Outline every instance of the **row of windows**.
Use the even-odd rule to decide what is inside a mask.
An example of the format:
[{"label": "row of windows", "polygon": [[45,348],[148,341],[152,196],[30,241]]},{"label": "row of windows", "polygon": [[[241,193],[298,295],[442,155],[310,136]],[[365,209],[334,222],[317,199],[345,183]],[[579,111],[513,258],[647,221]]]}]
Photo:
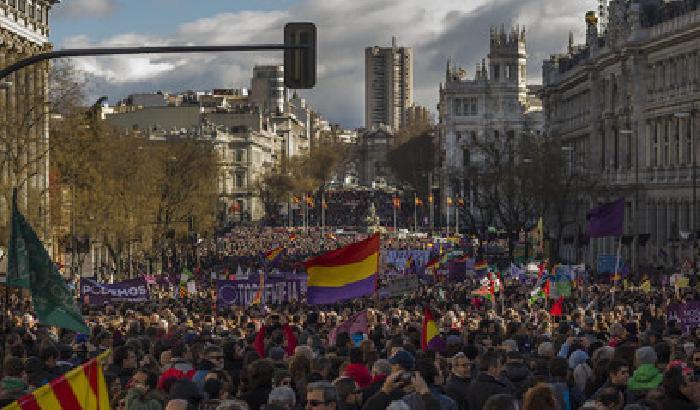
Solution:
[{"label": "row of windows", "polygon": [[33,1],[29,0],[1,0],[3,4],[8,5],[22,13],[25,13],[29,18],[33,19],[35,18],[38,22],[43,23],[48,22],[48,7]]},{"label": "row of windows", "polygon": [[653,93],[685,86],[689,84],[696,84],[700,78],[700,54],[697,51],[670,58],[665,60],[659,61],[649,65],[649,78],[648,89],[649,93]]},{"label": "row of windows", "polygon": [[478,97],[468,97],[464,98],[456,98],[453,100],[454,114],[456,116],[473,116],[478,115],[478,104],[479,100]]}]

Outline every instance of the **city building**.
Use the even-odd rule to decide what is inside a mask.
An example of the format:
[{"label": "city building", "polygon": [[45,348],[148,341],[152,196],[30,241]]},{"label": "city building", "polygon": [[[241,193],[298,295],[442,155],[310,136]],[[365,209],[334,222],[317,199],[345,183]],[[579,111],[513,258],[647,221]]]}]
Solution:
[{"label": "city building", "polygon": [[[0,222],[3,238],[7,238],[12,190],[13,186],[18,189],[18,205],[51,253],[56,254],[57,249],[52,249],[53,237],[63,232],[50,232],[49,199],[49,139],[48,82],[49,62],[35,63],[0,80],[0,182]],[[51,49],[49,38],[49,10],[59,1],[51,0],[26,1],[22,0],[0,0],[0,67],[6,67],[20,60]]]},{"label": "city building", "polygon": [[406,126],[409,127],[424,126],[428,126],[432,125],[433,121],[430,112],[427,107],[423,106],[416,105],[412,105],[406,109]]},{"label": "city building", "polygon": [[357,172],[360,184],[366,186],[380,188],[390,184],[392,174],[387,159],[387,155],[394,143],[394,135],[389,127],[385,126],[380,126],[371,130],[363,129],[358,130],[357,153]]},{"label": "city building", "polygon": [[407,123],[407,108],[413,106],[413,52],[411,47],[397,47],[397,39],[392,37],[392,47],[366,47],[365,52],[365,128],[369,130],[375,129],[382,125],[388,126],[395,132]]},{"label": "city building", "polygon": [[[584,256],[592,267],[599,255],[614,255],[621,243],[623,261],[642,270],[697,260],[697,256],[693,251],[700,228],[697,199],[698,119],[700,115],[700,5],[696,0],[665,1],[657,0],[622,1],[612,0],[607,7],[607,28],[603,29],[595,12],[586,13],[586,44],[576,45],[570,35],[567,53],[552,56],[543,63],[543,99],[546,116],[546,133],[570,147],[572,168],[599,181],[599,189],[591,193],[590,203],[581,205],[571,217],[576,221],[566,233],[562,256],[571,260]],[[623,238],[584,239],[586,211],[597,203],[612,200],[625,197],[625,229]]]},{"label": "city building", "polygon": [[250,98],[253,103],[258,105],[264,113],[269,114],[284,113],[288,99],[288,91],[284,84],[284,65],[256,65],[253,69],[253,75],[251,82]]},{"label": "city building", "polygon": [[435,200],[445,214],[447,210],[445,198],[463,197],[473,215],[478,214],[478,210],[473,207],[474,194],[470,176],[479,171],[482,160],[478,147],[483,144],[516,144],[523,138],[540,134],[543,126],[541,106],[536,94],[538,87],[527,84],[527,60],[525,30],[515,26],[507,32],[502,25],[500,29],[492,28],[490,32],[490,50],[487,58],[476,64],[475,76],[469,78],[466,70],[455,66],[448,59],[444,84],[440,84],[438,109],[439,115],[439,178],[440,196]]}]

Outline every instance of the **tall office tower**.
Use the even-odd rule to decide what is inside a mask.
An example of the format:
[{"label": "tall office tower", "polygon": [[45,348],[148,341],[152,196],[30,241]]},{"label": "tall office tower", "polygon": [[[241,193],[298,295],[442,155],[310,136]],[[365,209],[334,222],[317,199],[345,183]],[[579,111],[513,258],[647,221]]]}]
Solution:
[{"label": "tall office tower", "polygon": [[366,47],[365,52],[365,128],[370,129],[376,129],[379,125],[383,124],[397,130],[407,124],[407,109],[413,105],[413,52],[411,47],[398,47],[396,38],[392,37],[392,47]]},{"label": "tall office tower", "polygon": [[284,69],[283,65],[256,65],[253,70],[253,77],[251,81],[251,90],[250,95],[252,101],[260,106],[264,113],[279,114],[284,113],[285,109],[285,105],[288,100],[288,92],[284,84]]}]

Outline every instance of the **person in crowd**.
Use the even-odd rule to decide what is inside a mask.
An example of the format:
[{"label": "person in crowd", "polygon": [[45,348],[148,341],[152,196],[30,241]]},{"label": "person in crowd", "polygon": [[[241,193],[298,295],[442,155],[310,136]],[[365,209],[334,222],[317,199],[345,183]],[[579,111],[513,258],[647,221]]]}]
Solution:
[{"label": "person in crowd", "polygon": [[634,401],[644,398],[649,391],[656,389],[660,386],[663,380],[663,374],[656,368],[657,360],[656,352],[653,347],[645,346],[636,350],[635,355],[635,361],[636,369],[633,373],[628,382],[628,389]]},{"label": "person in crowd", "polygon": [[468,408],[471,410],[483,410],[486,401],[492,396],[498,394],[511,394],[506,384],[499,381],[502,370],[502,358],[500,354],[494,351],[489,351],[478,357],[479,373],[474,381],[469,387],[467,397]]},{"label": "person in crowd", "polygon": [[142,369],[137,370],[129,384],[130,386],[126,396],[126,410],[163,410],[165,403],[165,394],[156,388],[157,386],[158,375]]},{"label": "person in crowd", "polygon": [[276,387],[272,389],[269,395],[268,400],[268,404],[282,410],[294,410],[296,405],[296,396],[294,390],[287,386],[282,387]]},{"label": "person in crowd", "polygon": [[386,359],[378,359],[373,363],[371,372],[372,378],[369,385],[362,390],[363,403],[365,402],[372,396],[378,392],[382,387],[386,378],[392,373],[391,364]]},{"label": "person in crowd", "polygon": [[488,399],[484,406],[484,410],[518,410],[520,409],[518,400],[511,395],[507,394],[496,394]]},{"label": "person in crowd", "polygon": [[360,410],[362,407],[362,393],[357,382],[353,379],[347,376],[343,376],[335,380],[333,383],[337,391],[339,400],[338,405],[338,410]]},{"label": "person in crowd", "polygon": [[524,397],[522,410],[557,410],[563,408],[560,401],[557,400],[554,391],[550,385],[543,383],[539,383],[527,391]]},{"label": "person in crowd", "polygon": [[451,362],[451,373],[444,388],[446,394],[455,401],[459,410],[467,410],[467,395],[471,379],[472,362],[463,352],[459,352],[452,357]]},{"label": "person in crowd", "polygon": [[350,349],[349,354],[350,364],[345,367],[343,374],[353,379],[361,388],[365,388],[369,386],[372,380],[372,377],[364,362],[364,358],[363,351],[358,347],[354,347]]},{"label": "person in crowd", "polygon": [[323,381],[309,383],[306,387],[306,393],[305,410],[337,410],[339,403],[339,398],[337,390],[331,382],[324,381]]},{"label": "person in crowd", "polygon": [[3,377],[0,381],[0,407],[6,406],[23,396],[28,392],[27,374],[22,359],[10,356],[6,358],[3,364]]}]

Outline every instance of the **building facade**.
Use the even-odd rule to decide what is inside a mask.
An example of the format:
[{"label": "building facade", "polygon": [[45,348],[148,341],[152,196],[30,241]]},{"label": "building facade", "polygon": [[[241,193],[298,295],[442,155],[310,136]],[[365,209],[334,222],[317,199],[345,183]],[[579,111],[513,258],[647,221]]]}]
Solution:
[{"label": "building facade", "polygon": [[[568,236],[577,239],[564,246],[562,256],[569,259],[585,257],[592,265],[600,254],[615,254],[620,243],[624,260],[635,268],[643,269],[697,260],[693,247],[700,225],[697,200],[698,119],[700,114],[700,2],[693,0],[666,2],[659,0],[626,1],[612,0],[607,7],[607,28],[603,31],[594,11],[586,14],[587,35],[585,44],[575,45],[570,35],[568,53],[551,56],[543,65],[543,98],[546,117],[546,132],[570,147],[573,168],[600,181],[588,204],[583,204],[574,214],[576,223],[569,228]],[[579,234],[585,232],[585,211],[596,203],[615,199],[625,197],[625,235],[621,238],[600,238],[587,241]]]},{"label": "building facade", "polygon": [[[53,254],[49,216],[49,129],[48,82],[49,62],[43,62],[32,65],[0,80],[0,175],[0,207],[3,216],[0,225],[7,228],[9,221],[12,187],[18,188],[18,205],[28,218],[39,236]],[[52,49],[49,40],[49,11],[58,0],[0,0],[0,67],[5,67],[20,60]]]},{"label": "building facade", "polygon": [[541,106],[536,96],[537,87],[527,85],[527,60],[525,30],[514,26],[508,33],[503,26],[499,29],[492,28],[490,32],[490,50],[487,58],[477,65],[474,78],[468,78],[466,70],[454,66],[448,59],[444,84],[440,84],[439,97],[439,176],[440,198],[436,201],[440,206],[444,215],[447,211],[447,201],[441,199],[462,197],[472,213],[477,213],[473,206],[475,192],[470,176],[477,172],[483,160],[478,152],[481,144],[512,144],[527,136],[541,133],[543,125]]},{"label": "building facade", "polygon": [[394,132],[405,125],[407,121],[407,109],[413,105],[413,52],[411,47],[398,47],[395,36],[392,40],[392,47],[366,47],[365,52],[365,128],[371,130],[383,125],[390,127]]},{"label": "building facade", "polygon": [[358,164],[356,168],[360,184],[366,186],[380,188],[392,183],[391,173],[391,170],[388,164],[387,155],[394,143],[394,135],[389,127],[384,126],[380,126],[372,130],[362,129],[358,130],[357,151]]},{"label": "building facade", "polygon": [[251,80],[251,85],[250,98],[252,102],[260,107],[264,113],[272,114],[279,113],[284,113],[288,99],[288,91],[284,84],[284,65],[255,65],[253,71],[253,76]]}]

